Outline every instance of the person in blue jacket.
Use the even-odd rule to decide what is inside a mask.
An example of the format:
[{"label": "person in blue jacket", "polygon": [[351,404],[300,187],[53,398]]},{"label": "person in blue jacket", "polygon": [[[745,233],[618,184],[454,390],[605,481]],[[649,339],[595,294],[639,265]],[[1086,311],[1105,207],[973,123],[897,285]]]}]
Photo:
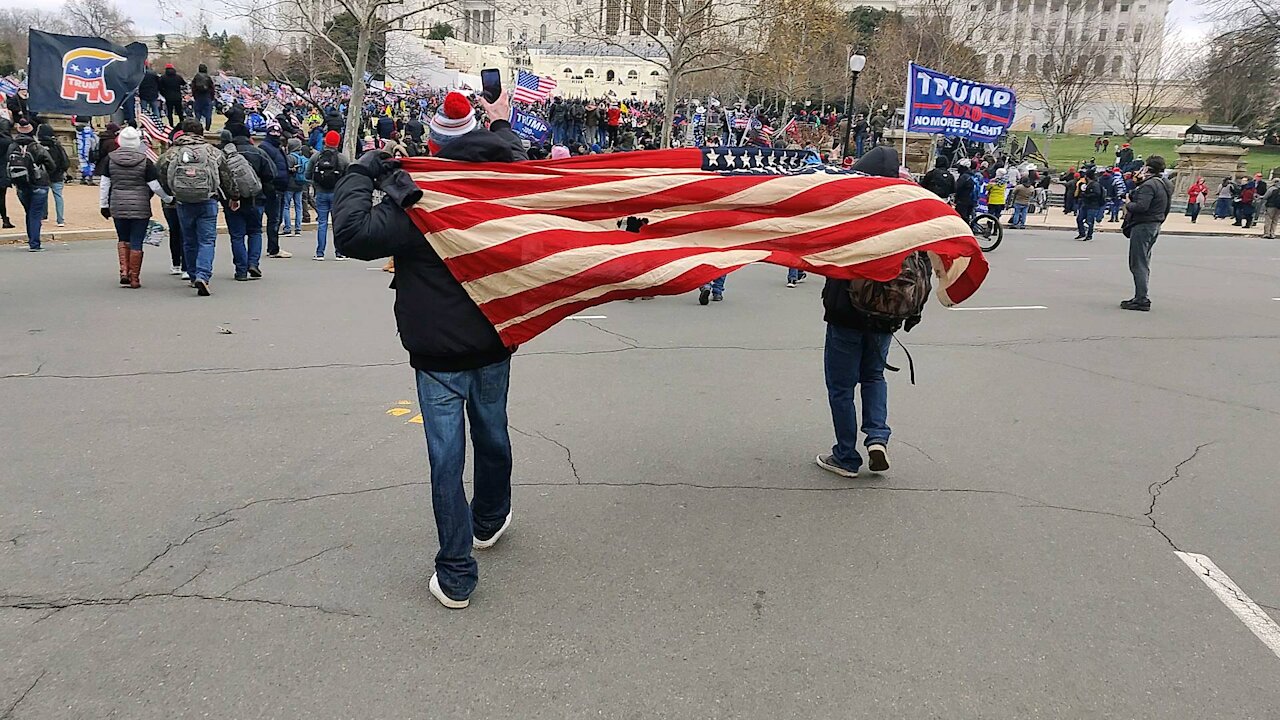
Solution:
[{"label": "person in blue jacket", "polygon": [[279,124],[272,122],[267,124],[265,137],[259,147],[275,165],[276,170],[274,179],[271,185],[272,191],[268,196],[264,187],[268,258],[288,258],[293,256],[280,248],[279,239],[282,217],[284,193],[288,190],[289,182],[288,164],[282,144],[281,130]]}]

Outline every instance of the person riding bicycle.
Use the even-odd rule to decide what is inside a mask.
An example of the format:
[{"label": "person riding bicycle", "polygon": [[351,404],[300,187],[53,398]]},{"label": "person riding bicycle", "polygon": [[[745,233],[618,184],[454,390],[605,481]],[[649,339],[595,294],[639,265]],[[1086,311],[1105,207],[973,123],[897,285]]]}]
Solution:
[{"label": "person riding bicycle", "polygon": [[973,172],[970,159],[961,159],[957,164],[960,174],[955,184],[955,208],[957,213],[968,222],[972,221],[976,205],[979,183]]}]

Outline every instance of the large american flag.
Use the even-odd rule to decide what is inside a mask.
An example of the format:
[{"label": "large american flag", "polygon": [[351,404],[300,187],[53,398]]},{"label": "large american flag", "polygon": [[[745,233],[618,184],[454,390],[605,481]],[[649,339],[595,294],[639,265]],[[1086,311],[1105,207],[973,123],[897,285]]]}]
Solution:
[{"label": "large american flag", "polygon": [[542,77],[537,74],[518,69],[516,87],[512,98],[517,102],[532,103],[546,100],[552,92],[556,90],[558,85],[555,79],[550,77]]},{"label": "large american flag", "polygon": [[[842,279],[862,277],[883,281],[898,276],[904,256],[919,249],[930,252],[938,278],[938,297],[947,306],[972,296],[987,274],[987,264],[967,224],[941,199],[915,184],[895,179],[865,176],[807,164],[805,152],[761,148],[718,148],[712,147],[584,156],[562,160],[480,165],[432,158],[405,158],[402,163],[424,193],[410,215],[447,266],[509,346],[524,343],[561,320],[594,305],[633,297],[681,294],[752,262],[766,262]],[[633,216],[649,219],[639,234],[618,229],[617,220]]]}]

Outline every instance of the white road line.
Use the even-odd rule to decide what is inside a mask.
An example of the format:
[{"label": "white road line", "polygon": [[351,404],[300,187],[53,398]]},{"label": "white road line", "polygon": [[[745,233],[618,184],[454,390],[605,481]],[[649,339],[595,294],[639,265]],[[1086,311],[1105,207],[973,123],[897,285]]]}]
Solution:
[{"label": "white road line", "polygon": [[566,319],[573,320],[598,320],[607,319],[607,316],[601,315],[584,315],[580,316],[571,316]]},{"label": "white road line", "polygon": [[1175,551],[1176,555],[1191,569],[1195,572],[1209,589],[1271,650],[1280,658],[1280,626],[1260,607],[1251,599],[1222,571],[1205,555]]},{"label": "white road line", "polygon": [[1007,310],[1043,310],[1048,309],[1047,306],[1032,305],[1026,306],[1005,306],[983,307],[949,307],[948,310],[957,311],[984,311]]},{"label": "white road line", "polygon": [[1088,257],[1032,257],[1024,259],[1027,261],[1089,261],[1092,259]]}]

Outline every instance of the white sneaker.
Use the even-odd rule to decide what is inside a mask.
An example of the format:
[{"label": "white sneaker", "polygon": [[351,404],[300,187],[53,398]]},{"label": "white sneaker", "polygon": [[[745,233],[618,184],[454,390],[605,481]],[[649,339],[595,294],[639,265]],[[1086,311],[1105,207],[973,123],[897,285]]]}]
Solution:
[{"label": "white sneaker", "polygon": [[873,444],[867,446],[868,460],[868,469],[872,472],[881,473],[887,471],[890,465],[887,455],[887,451],[885,446],[881,444]]},{"label": "white sneaker", "polygon": [[313,257],[313,260],[318,261],[324,261],[325,257],[322,255],[317,255]]},{"label": "white sneaker", "polygon": [[65,223],[63,222],[58,222],[57,221],[56,226],[60,228],[65,227]]},{"label": "white sneaker", "polygon": [[787,288],[794,288],[797,286],[796,282],[792,281],[788,281],[786,285]]},{"label": "white sneaker", "polygon": [[488,540],[481,540],[473,536],[473,548],[478,550],[489,549],[495,545],[509,527],[512,521],[512,513],[509,512],[500,528]]},{"label": "white sneaker", "polygon": [[429,582],[429,589],[432,595],[445,607],[451,609],[466,609],[469,605],[469,599],[459,600],[455,600],[449,597],[442,589],[438,580],[437,574],[433,573]]},{"label": "white sneaker", "polygon": [[346,256],[339,255],[335,255],[334,260],[337,261],[344,261],[348,259]]},{"label": "white sneaker", "polygon": [[281,249],[278,253],[269,255],[267,257],[280,259],[291,258],[292,254]]},{"label": "white sneaker", "polygon": [[189,273],[185,271],[181,271],[180,275],[180,279],[185,281],[190,279]]}]

